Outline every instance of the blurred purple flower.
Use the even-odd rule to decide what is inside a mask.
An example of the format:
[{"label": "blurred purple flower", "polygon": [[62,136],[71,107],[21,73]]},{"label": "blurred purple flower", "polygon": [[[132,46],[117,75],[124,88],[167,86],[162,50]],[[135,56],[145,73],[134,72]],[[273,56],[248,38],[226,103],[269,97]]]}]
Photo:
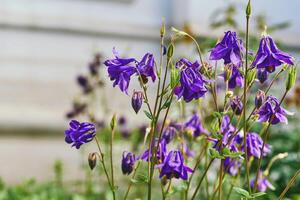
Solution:
[{"label": "blurred purple flower", "polygon": [[192,173],[194,171],[185,165],[184,164],[184,160],[182,155],[180,151],[178,150],[174,150],[176,151],[170,151],[168,154],[168,155],[163,164],[161,164],[161,171],[159,177],[161,178],[165,176],[168,179],[175,178],[177,179],[182,178],[180,179],[187,180],[188,178],[188,173]]},{"label": "blurred purple flower", "polygon": [[225,157],[224,164],[224,170],[226,170],[226,172],[233,176],[235,176],[237,173],[239,169],[242,165],[242,163],[241,159],[235,159],[227,157],[226,159]]},{"label": "blurred purple flower", "polygon": [[122,155],[122,164],[121,166],[123,174],[129,175],[133,170],[134,165],[136,160],[135,157],[135,155],[133,153],[124,151]]},{"label": "blurred purple flower", "polygon": [[231,99],[230,104],[230,105],[233,111],[236,115],[240,115],[242,112],[243,108],[243,104],[239,96],[235,96]]},{"label": "blurred purple flower", "polygon": [[141,61],[138,63],[137,67],[139,72],[141,76],[147,77],[151,77],[152,81],[154,82],[156,80],[155,69],[155,62],[153,54],[147,53],[143,56],[143,57]]},{"label": "blurred purple flower", "polygon": [[[263,172],[261,171],[260,170],[257,182],[257,190],[261,192],[265,192],[268,188],[273,189],[274,189],[274,186],[269,182],[267,177],[263,175]],[[254,189],[255,184],[255,180],[252,180],[250,184],[252,189],[253,187]]]},{"label": "blurred purple flower", "polygon": [[195,155],[195,152],[190,149],[187,143],[183,143],[183,149],[182,147],[183,153],[186,157],[192,157],[192,159]]},{"label": "blurred purple flower", "polygon": [[166,142],[167,144],[171,142],[170,141],[176,136],[177,129],[174,127],[170,125],[169,126],[165,128],[163,132],[162,137]]},{"label": "blurred purple flower", "polygon": [[287,124],[288,122],[286,115],[290,115],[294,114],[286,110],[279,106],[279,103],[275,96],[268,96],[266,99],[266,100],[262,106],[261,107],[258,113],[259,114],[259,118],[258,121],[261,122],[268,122],[271,120],[272,120],[271,122],[272,124],[283,123]]},{"label": "blurred purple flower", "polygon": [[202,124],[199,116],[197,115],[199,114],[194,114],[184,125],[184,129],[191,132],[195,138],[196,137],[197,137],[201,135],[202,134],[208,135],[209,134],[207,130],[204,128]]},{"label": "blurred purple flower", "polygon": [[[166,148],[166,142],[163,138],[159,143],[156,157],[158,161],[158,162],[162,163],[164,160],[166,156],[167,149]],[[150,150],[150,155],[149,153],[149,149],[148,149],[145,151],[144,152],[140,157],[140,159],[147,161],[149,160],[149,154],[151,159],[152,157],[152,148],[157,146],[158,139],[156,139],[155,142],[152,143]]]},{"label": "blurred purple flower", "polygon": [[132,75],[136,73],[136,69],[137,61],[133,58],[121,58],[118,54],[114,47],[113,49],[113,53],[115,57],[114,59],[107,60],[103,63],[108,67],[108,73],[111,80],[115,82],[113,84],[114,88],[117,84],[118,85],[121,91],[126,93],[127,95],[128,91],[128,88],[130,81]]},{"label": "blurred purple flower", "polygon": [[284,52],[278,49],[278,48],[273,40],[271,36],[263,36],[260,41],[259,48],[256,55],[255,59],[252,64],[252,65],[257,67],[259,69],[264,69],[270,73],[274,72],[275,71],[275,67],[279,66],[284,63],[291,65],[293,65],[293,59],[291,56]]},{"label": "blurred purple flower", "polygon": [[184,58],[183,58],[176,63],[176,67],[180,70],[181,70],[180,77],[180,85],[175,88],[174,90],[175,96],[176,94],[179,100],[182,96],[184,100],[184,101],[189,102],[193,100],[194,99],[199,99],[199,98],[204,96],[207,91],[207,89],[204,85],[208,82],[203,79],[203,78],[199,71],[200,67],[199,63],[197,61],[193,63],[188,60]]},{"label": "blurred purple flower", "polygon": [[79,149],[81,145],[89,142],[92,141],[96,134],[96,129],[94,124],[87,122],[83,122],[81,123],[75,120],[71,120],[69,124],[69,129],[65,130],[65,140],[68,144],[72,144],[72,148],[74,146],[78,149]]},{"label": "blurred purple flower", "polygon": [[242,62],[242,54],[244,50],[244,48],[243,44],[241,40],[237,38],[237,36],[236,32],[228,31],[227,31],[224,36],[222,40],[211,50],[210,59],[211,60],[218,60],[223,59],[225,65],[230,63],[237,67],[241,66]]},{"label": "blurred purple flower", "polygon": [[[262,146],[263,146],[263,141],[261,137],[257,134],[257,133],[251,132],[247,134],[247,140],[246,138],[247,146],[247,151],[249,156],[253,156],[257,158],[260,158]],[[263,156],[266,156],[271,150],[270,146],[267,144],[265,144],[263,152]],[[244,150],[244,146],[242,146],[243,151]]]},{"label": "blurred purple flower", "polygon": [[265,81],[266,81],[268,77],[268,73],[267,70],[263,69],[258,69],[257,72],[257,78],[262,85]]}]

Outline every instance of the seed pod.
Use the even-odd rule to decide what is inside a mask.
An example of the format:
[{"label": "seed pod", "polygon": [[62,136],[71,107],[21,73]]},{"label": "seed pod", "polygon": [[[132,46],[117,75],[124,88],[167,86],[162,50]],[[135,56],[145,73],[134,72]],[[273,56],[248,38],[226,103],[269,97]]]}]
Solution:
[{"label": "seed pod", "polygon": [[290,90],[295,84],[295,83],[297,76],[297,70],[295,66],[292,66],[289,70],[287,79],[286,84],[286,90]]},{"label": "seed pod", "polygon": [[88,159],[88,163],[91,170],[93,170],[95,168],[97,161],[97,155],[94,151],[93,153],[89,153]]}]

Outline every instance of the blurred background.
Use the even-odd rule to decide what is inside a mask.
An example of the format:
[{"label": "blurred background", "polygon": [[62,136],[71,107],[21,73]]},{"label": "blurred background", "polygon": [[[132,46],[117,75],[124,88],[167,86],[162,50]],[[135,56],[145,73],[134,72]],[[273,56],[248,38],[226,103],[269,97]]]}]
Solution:
[{"label": "blurred background", "polygon": [[[70,148],[64,141],[63,129],[67,126],[66,112],[71,108],[72,100],[80,91],[76,83],[77,75],[86,72],[89,61],[93,59],[94,53],[100,53],[103,58],[112,57],[112,47],[117,48],[121,54],[139,58],[146,52],[151,52],[159,56],[159,30],[163,17],[167,26],[185,30],[198,37],[200,41],[206,41],[207,46],[202,48],[209,48],[223,32],[230,28],[242,31],[245,25],[244,8],[247,1],[212,0],[208,1],[190,0],[40,0],[0,0],[0,164],[0,176],[7,184],[16,184],[33,177],[39,181],[43,181],[53,178],[52,167],[55,160],[62,160],[65,165],[65,179],[79,178],[84,175],[80,170],[80,153]],[[300,54],[300,27],[299,14],[300,0],[283,1],[279,0],[268,0],[260,1],[252,1],[253,18],[251,24],[251,36],[260,37],[266,23],[274,38],[278,38],[282,47],[298,59]],[[103,118],[109,120],[113,111],[129,117],[129,123],[132,127],[144,120],[144,116],[136,117],[129,106],[130,98],[111,86],[107,77],[107,83],[102,94],[108,98],[108,112],[98,114]],[[181,46],[183,55],[190,57],[194,52],[194,47],[187,42]],[[103,78],[107,76],[105,69],[101,71]],[[295,158],[300,158],[298,153]]]}]

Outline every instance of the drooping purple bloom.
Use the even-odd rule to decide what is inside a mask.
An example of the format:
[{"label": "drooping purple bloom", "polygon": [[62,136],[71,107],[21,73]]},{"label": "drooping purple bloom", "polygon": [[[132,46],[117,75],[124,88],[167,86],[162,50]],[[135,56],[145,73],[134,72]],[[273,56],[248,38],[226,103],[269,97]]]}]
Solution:
[{"label": "drooping purple bloom", "polygon": [[224,170],[231,175],[234,176],[236,175],[239,169],[242,165],[242,160],[240,159],[235,159],[228,157],[226,159],[225,157],[224,164]]},{"label": "drooping purple bloom", "polygon": [[184,159],[180,151],[178,150],[173,150],[175,151],[170,151],[164,162],[161,167],[161,171],[159,177],[161,178],[165,176],[168,179],[174,178],[178,179],[180,178],[184,180],[187,180],[188,178],[188,173],[192,173],[194,171],[184,164]]},{"label": "drooping purple bloom", "polygon": [[261,107],[258,113],[259,114],[259,118],[258,121],[261,122],[267,122],[271,121],[271,124],[283,123],[287,124],[288,122],[286,115],[293,115],[290,112],[282,108],[279,104],[278,100],[273,96],[268,96],[266,99],[266,100],[262,106]]},{"label": "drooping purple bloom", "polygon": [[[262,171],[260,171],[258,177],[257,183],[257,187],[256,189],[261,192],[265,192],[268,188],[270,189],[274,189],[274,186],[269,182],[267,177],[264,175]],[[253,188],[254,190],[255,184],[255,180],[253,180],[250,182],[251,188]]]},{"label": "drooping purple bloom", "polygon": [[139,91],[134,91],[134,94],[133,92],[131,103],[132,107],[136,113],[138,113],[143,103],[144,95],[143,97],[143,92]]},{"label": "drooping purple bloom", "polygon": [[279,49],[278,48],[275,43],[271,37],[272,36],[263,36],[260,41],[259,48],[256,55],[255,59],[252,64],[252,65],[257,67],[259,69],[264,69],[270,73],[274,72],[276,67],[281,65],[284,63],[291,65],[293,65],[294,64],[293,59],[291,56],[284,52]]},{"label": "drooping purple bloom", "polygon": [[[156,157],[158,162],[161,163],[163,162],[166,156],[167,151],[166,146],[166,142],[163,138],[159,143],[157,152]],[[153,148],[157,146],[158,139],[156,139],[151,146],[150,151],[150,155],[149,153],[149,149],[148,149],[145,151],[144,152],[140,157],[140,159],[147,161],[149,160],[149,154],[151,159],[152,157],[152,148],[154,152],[154,149]]]},{"label": "drooping purple bloom", "polygon": [[169,126],[165,128],[163,132],[162,137],[166,142],[167,144],[170,143],[171,140],[176,136],[177,130],[176,128],[170,125]]},{"label": "drooping purple bloom", "polygon": [[244,84],[244,78],[238,68],[234,66],[232,66],[232,72],[230,77],[228,81],[228,87],[231,89],[235,89],[233,88],[238,87],[242,88]]},{"label": "drooping purple bloom", "polygon": [[147,53],[143,56],[143,57],[141,61],[138,63],[137,67],[139,72],[141,76],[147,77],[151,77],[152,81],[154,82],[156,80],[155,69],[155,62],[153,54]]},{"label": "drooping purple bloom", "polygon": [[207,81],[203,79],[203,78],[199,71],[200,67],[199,63],[197,61],[193,63],[188,60],[183,58],[176,63],[176,67],[180,70],[181,70],[180,77],[180,85],[176,87],[174,91],[175,95],[177,95],[177,96],[179,100],[182,96],[184,100],[184,101],[189,102],[193,100],[194,99],[198,99],[204,96],[207,91],[207,89],[204,85],[208,82]]},{"label": "drooping purple bloom", "polygon": [[103,63],[108,67],[108,73],[111,80],[115,82],[113,84],[114,88],[117,84],[118,85],[121,91],[126,93],[127,94],[130,81],[132,75],[136,73],[136,69],[137,61],[133,58],[121,58],[118,54],[114,47],[113,52],[113,53],[115,57],[114,59],[107,60]]},{"label": "drooping purple bloom", "polygon": [[81,145],[89,142],[92,141],[96,134],[96,129],[94,124],[87,122],[83,122],[81,123],[75,120],[71,120],[69,124],[69,129],[65,130],[65,140],[68,144],[72,144],[72,148],[74,146],[78,149],[79,149]]},{"label": "drooping purple bloom", "polygon": [[133,153],[124,151],[122,155],[122,164],[121,166],[123,174],[129,175],[133,170],[136,159],[134,154]]},{"label": "drooping purple bloom", "polygon": [[236,115],[240,115],[242,112],[243,108],[243,104],[239,96],[236,96],[232,98],[230,102],[230,105],[233,111]]},{"label": "drooping purple bloom", "polygon": [[[251,132],[252,133],[248,133],[247,136],[246,143],[247,141],[247,151],[249,156],[253,156],[257,158],[260,158],[261,154],[261,150],[263,145],[263,141],[262,139],[257,133]],[[266,144],[265,144],[263,152],[262,151],[264,157],[265,156],[271,151],[270,145]],[[242,146],[242,149],[244,149],[244,146]]]},{"label": "drooping purple bloom", "polygon": [[203,126],[201,122],[200,118],[198,114],[194,114],[184,125],[184,129],[187,130],[187,131],[192,133],[194,137],[197,137],[201,135],[202,134],[208,135],[209,134],[208,132]]},{"label": "drooping purple bloom", "polygon": [[184,156],[188,157],[192,157],[192,159],[195,155],[195,152],[189,148],[188,144],[187,143],[183,143],[182,146],[182,148]]},{"label": "drooping purple bloom", "polygon": [[86,94],[92,91],[93,88],[92,87],[89,82],[88,78],[86,76],[80,75],[77,77],[77,82],[82,89],[85,94],[86,92]]},{"label": "drooping purple bloom", "polygon": [[227,31],[224,36],[222,40],[211,50],[210,59],[211,60],[218,60],[223,59],[225,65],[228,64],[232,64],[237,67],[241,66],[242,62],[242,54],[244,50],[244,48],[243,44],[241,40],[237,38],[237,36],[236,32],[228,31]]},{"label": "drooping purple bloom", "polygon": [[262,85],[267,79],[268,77],[268,71],[264,69],[258,69],[257,72],[257,78]]}]

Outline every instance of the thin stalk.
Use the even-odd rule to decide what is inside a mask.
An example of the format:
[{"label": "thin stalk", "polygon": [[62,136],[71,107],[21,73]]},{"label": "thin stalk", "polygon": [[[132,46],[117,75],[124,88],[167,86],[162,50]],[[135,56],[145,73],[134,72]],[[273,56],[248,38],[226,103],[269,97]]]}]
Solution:
[{"label": "thin stalk", "polygon": [[99,153],[101,157],[100,156],[100,161],[101,163],[106,176],[109,186],[113,193],[113,189],[111,183],[106,167],[104,160],[104,155],[100,146],[100,144],[96,136],[95,139],[99,152]]},{"label": "thin stalk", "polygon": [[287,191],[291,188],[295,181],[297,177],[300,173],[300,169],[298,169],[296,173],[294,175],[290,180],[287,185],[283,191],[280,195],[278,199],[278,200],[282,200]]},{"label": "thin stalk", "polygon": [[209,163],[200,179],[200,180],[195,190],[191,199],[192,200],[194,200],[200,188],[201,184],[203,181],[208,171],[211,166],[212,162],[213,164],[214,158],[212,158]]},{"label": "thin stalk", "polygon": [[[222,188],[223,174],[223,165],[224,161],[222,158],[220,164],[220,168],[219,183],[219,188],[218,186],[219,190],[218,195],[218,200],[221,200],[222,194]],[[224,174],[225,176],[225,173]]]},{"label": "thin stalk", "polygon": [[[132,181],[131,180],[128,186],[127,190],[124,196],[123,200],[126,200],[127,198],[132,185]],[[138,168],[139,168],[140,164],[140,162],[138,162],[137,165],[134,170],[132,177],[132,179],[134,179]]]},{"label": "thin stalk", "polygon": [[112,131],[111,135],[110,148],[110,159],[111,175],[111,183],[113,195],[113,199],[115,200],[116,199],[115,192],[114,176],[113,161],[113,139],[114,141],[115,128],[113,128]]},{"label": "thin stalk", "polygon": [[245,62],[245,66],[244,85],[244,91],[243,96],[244,94],[243,103],[243,119],[244,125],[243,123],[244,135],[244,140],[243,138],[245,153],[245,161],[246,173],[246,177],[248,185],[248,189],[251,194],[250,180],[249,175],[249,174],[248,155],[246,137],[247,139],[247,128],[246,115],[247,91],[247,82],[248,64],[248,53],[249,35],[249,22],[250,16],[248,15],[246,15],[246,49]]},{"label": "thin stalk", "polygon": [[168,186],[165,192],[164,191],[163,200],[165,200],[168,193],[171,187],[172,178],[171,180],[170,178],[168,185]]},{"label": "thin stalk", "polygon": [[275,113],[271,116],[267,127],[265,131],[264,132],[263,144],[261,149],[258,165],[256,175],[254,187],[254,192],[256,192],[258,180],[259,173],[261,166],[263,154],[263,152],[265,145],[268,140],[269,136],[269,132],[268,131],[272,123],[271,123],[273,120],[275,116],[275,114],[278,110],[283,102],[283,101],[285,98],[288,92],[288,90],[285,90],[285,92],[280,101],[278,107],[275,111]]}]

